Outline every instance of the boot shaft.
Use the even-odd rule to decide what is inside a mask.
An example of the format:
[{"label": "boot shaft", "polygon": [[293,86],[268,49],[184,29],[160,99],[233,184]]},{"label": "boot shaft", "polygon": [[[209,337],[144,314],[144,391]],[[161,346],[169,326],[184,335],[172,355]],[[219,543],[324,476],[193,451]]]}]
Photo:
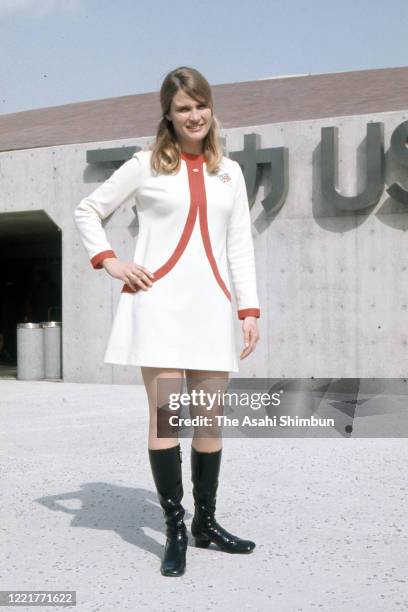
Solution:
[{"label": "boot shaft", "polygon": [[151,468],[159,499],[165,518],[167,537],[161,567],[161,573],[166,576],[179,576],[184,573],[186,564],[186,551],[188,543],[187,529],[183,519],[186,509],[180,504],[183,496],[182,473],[181,465],[182,460],[180,443],[176,446],[164,449],[148,449]]},{"label": "boot shaft", "polygon": [[182,471],[181,466],[182,460],[180,443],[176,446],[163,449],[148,449],[150,466],[160,502],[164,510],[168,512],[174,512],[178,507],[183,497]]},{"label": "boot shaft", "polygon": [[191,445],[191,477],[193,484],[193,495],[197,510],[204,506],[210,511],[215,511],[215,506],[222,453],[222,449],[208,453],[198,451]]}]

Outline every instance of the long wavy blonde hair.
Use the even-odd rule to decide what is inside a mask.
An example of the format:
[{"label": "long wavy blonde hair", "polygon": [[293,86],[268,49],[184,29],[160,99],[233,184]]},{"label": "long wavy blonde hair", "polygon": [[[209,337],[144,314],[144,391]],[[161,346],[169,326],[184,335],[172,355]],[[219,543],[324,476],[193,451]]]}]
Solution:
[{"label": "long wavy blonde hair", "polygon": [[222,146],[220,142],[220,124],[214,114],[212,90],[210,85],[204,76],[196,69],[182,65],[168,73],[164,79],[160,91],[160,101],[162,113],[162,117],[158,125],[155,142],[152,146],[151,164],[152,170],[158,173],[171,174],[179,170],[181,161],[181,148],[172,124],[165,115],[170,113],[171,105],[174,95],[181,90],[198,102],[203,103],[211,108],[212,118],[209,130],[203,141],[203,153],[208,173],[217,173],[223,154]]}]

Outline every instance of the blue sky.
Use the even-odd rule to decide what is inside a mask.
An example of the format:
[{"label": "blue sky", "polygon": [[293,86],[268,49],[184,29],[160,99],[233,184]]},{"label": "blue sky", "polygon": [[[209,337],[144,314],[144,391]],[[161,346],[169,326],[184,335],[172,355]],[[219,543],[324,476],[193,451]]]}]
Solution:
[{"label": "blue sky", "polygon": [[344,0],[340,2],[328,0],[256,0],[240,3],[235,0],[49,0],[0,0],[0,114],[70,103],[159,90],[163,78],[168,71],[180,65],[193,66],[202,72],[212,85],[260,79],[272,76],[299,74],[313,74],[408,65],[408,0]]}]

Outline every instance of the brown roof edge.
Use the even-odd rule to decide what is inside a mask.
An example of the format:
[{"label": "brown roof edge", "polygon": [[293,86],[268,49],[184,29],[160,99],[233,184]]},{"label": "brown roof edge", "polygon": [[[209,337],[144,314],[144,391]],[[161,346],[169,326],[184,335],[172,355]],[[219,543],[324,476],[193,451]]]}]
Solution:
[{"label": "brown roof edge", "polygon": [[[278,76],[262,79],[213,85],[216,113],[224,129],[228,128],[340,116],[408,109],[408,66],[319,74]],[[84,101],[0,115],[0,150],[5,151],[88,142],[93,142],[153,136],[161,113],[158,92],[149,92],[101,99]]]}]

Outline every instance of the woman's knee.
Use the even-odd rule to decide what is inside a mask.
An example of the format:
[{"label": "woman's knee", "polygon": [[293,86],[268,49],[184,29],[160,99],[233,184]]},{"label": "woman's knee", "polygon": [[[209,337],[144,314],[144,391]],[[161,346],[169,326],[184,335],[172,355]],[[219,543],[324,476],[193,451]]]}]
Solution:
[{"label": "woman's knee", "polygon": [[149,402],[149,407],[150,429],[156,432],[158,437],[163,438],[177,437],[178,427],[174,426],[173,421],[171,417],[178,413],[171,409],[172,394],[179,395],[182,391],[184,371],[176,368],[163,368],[143,367],[142,374],[144,380]]}]

